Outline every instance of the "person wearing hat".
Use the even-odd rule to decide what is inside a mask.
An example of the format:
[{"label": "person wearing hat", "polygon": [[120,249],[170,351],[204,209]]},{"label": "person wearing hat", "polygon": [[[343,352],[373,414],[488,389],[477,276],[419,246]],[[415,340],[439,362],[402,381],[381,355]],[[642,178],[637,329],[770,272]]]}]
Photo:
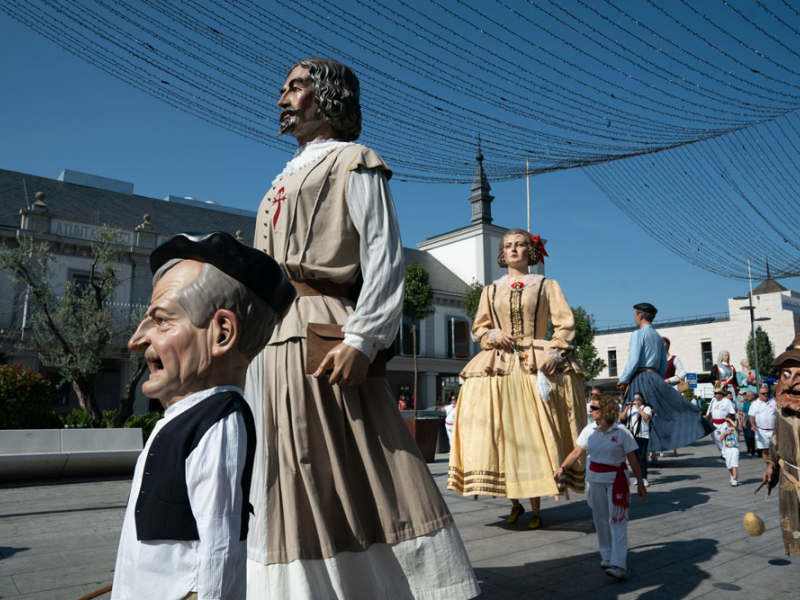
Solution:
[{"label": "person wearing hat", "polygon": [[776,392],[776,399],[778,411],[766,458],[767,465],[761,479],[769,484],[769,489],[778,488],[780,521],[784,545],[787,554],[800,555],[800,333],[794,339],[791,346],[773,361],[772,366],[780,369]]},{"label": "person wearing hat", "polygon": [[119,544],[111,598],[117,600],[144,600],[198,598],[242,600],[246,597],[246,541],[250,512],[249,492],[256,448],[256,433],[252,413],[242,396],[248,365],[267,343],[275,327],[297,294],[272,257],[244,245],[225,232],[206,234],[178,234],[157,248],[149,258],[154,281],[150,307],[128,344],[131,351],[143,352],[150,371],[142,390],[146,396],[158,399],[166,409],[164,417],[157,423],[137,462]]},{"label": "person wearing hat", "polygon": [[689,402],[678,392],[664,380],[668,362],[666,350],[661,337],[653,328],[652,323],[658,311],[652,304],[644,302],[634,305],[634,316],[637,329],[632,333],[629,344],[629,354],[628,361],[617,385],[630,398],[639,393],[646,398],[654,413],[650,423],[650,435],[649,450],[654,452],[676,449],[691,443],[713,431],[711,424],[705,419],[698,408]]}]

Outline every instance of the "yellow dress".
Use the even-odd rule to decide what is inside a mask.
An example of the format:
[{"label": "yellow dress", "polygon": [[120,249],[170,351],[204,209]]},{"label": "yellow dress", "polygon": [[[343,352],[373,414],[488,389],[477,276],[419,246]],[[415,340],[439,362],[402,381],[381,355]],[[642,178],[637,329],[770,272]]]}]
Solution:
[{"label": "yellow dress", "polygon": [[[507,276],[484,288],[473,326],[473,335],[480,340],[482,351],[470,361],[461,373],[464,382],[459,395],[449,465],[448,488],[463,495],[477,494],[515,498],[530,498],[563,493],[565,487],[578,492],[585,492],[585,465],[582,458],[566,471],[561,485],[556,485],[552,474],[574,447],[574,441],[587,422],[583,384],[584,369],[572,356],[574,333],[574,317],[558,283],[539,275],[527,275],[521,278]],[[557,370],[549,379],[553,386],[546,404],[537,391],[537,367],[548,355],[557,359]],[[500,329],[516,338],[516,351],[505,351],[494,346],[494,335]],[[546,340],[548,320],[553,321],[554,333],[551,340]]]}]

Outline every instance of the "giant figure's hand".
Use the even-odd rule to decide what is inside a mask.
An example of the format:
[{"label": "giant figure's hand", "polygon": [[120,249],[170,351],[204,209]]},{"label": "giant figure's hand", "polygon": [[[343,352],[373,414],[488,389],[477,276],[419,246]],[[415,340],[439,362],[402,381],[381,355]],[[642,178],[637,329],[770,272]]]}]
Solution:
[{"label": "giant figure's hand", "polygon": [[552,375],[555,371],[556,365],[555,358],[551,356],[546,356],[542,363],[537,367],[546,375]]},{"label": "giant figure's hand", "polygon": [[495,346],[509,351],[513,350],[515,343],[515,339],[510,335],[502,331],[497,331],[494,336],[494,344]]},{"label": "giant figure's hand", "polygon": [[330,385],[351,386],[363,383],[366,377],[370,362],[368,357],[358,350],[344,343],[340,343],[327,353],[313,377],[320,378],[329,370],[333,369],[329,379]]},{"label": "giant figure's hand", "polygon": [[773,474],[773,466],[770,462],[765,469],[762,474],[762,483],[769,483],[772,478]]}]

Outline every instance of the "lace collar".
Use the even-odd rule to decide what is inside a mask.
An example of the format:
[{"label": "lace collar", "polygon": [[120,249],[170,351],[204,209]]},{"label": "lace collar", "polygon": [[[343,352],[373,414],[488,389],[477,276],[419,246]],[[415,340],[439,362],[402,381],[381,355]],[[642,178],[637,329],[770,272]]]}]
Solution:
[{"label": "lace collar", "polygon": [[534,286],[546,278],[542,275],[538,274],[528,274],[522,277],[506,275],[493,282],[497,287],[502,289],[511,290],[513,284],[521,282],[524,287]]},{"label": "lace collar", "polygon": [[324,139],[309,142],[299,147],[294,156],[286,165],[282,172],[273,180],[273,185],[275,185],[284,178],[319,160],[337,148],[354,143],[331,139]]}]

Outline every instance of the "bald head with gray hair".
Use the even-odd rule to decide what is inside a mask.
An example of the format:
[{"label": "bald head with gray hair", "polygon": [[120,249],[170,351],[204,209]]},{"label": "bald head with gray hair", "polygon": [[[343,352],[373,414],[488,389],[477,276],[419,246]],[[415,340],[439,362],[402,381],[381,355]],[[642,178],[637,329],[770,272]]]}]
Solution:
[{"label": "bald head with gray hair", "polygon": [[[240,282],[209,263],[202,263],[202,270],[196,279],[176,293],[176,299],[187,313],[192,324],[199,328],[205,328],[215,313],[221,309],[230,310],[236,316],[241,332],[238,350],[249,362],[263,349],[269,340],[278,321],[278,317],[269,305],[258,295]],[[166,261],[155,273],[152,282],[154,288],[165,273],[185,260],[177,258]]]}]

